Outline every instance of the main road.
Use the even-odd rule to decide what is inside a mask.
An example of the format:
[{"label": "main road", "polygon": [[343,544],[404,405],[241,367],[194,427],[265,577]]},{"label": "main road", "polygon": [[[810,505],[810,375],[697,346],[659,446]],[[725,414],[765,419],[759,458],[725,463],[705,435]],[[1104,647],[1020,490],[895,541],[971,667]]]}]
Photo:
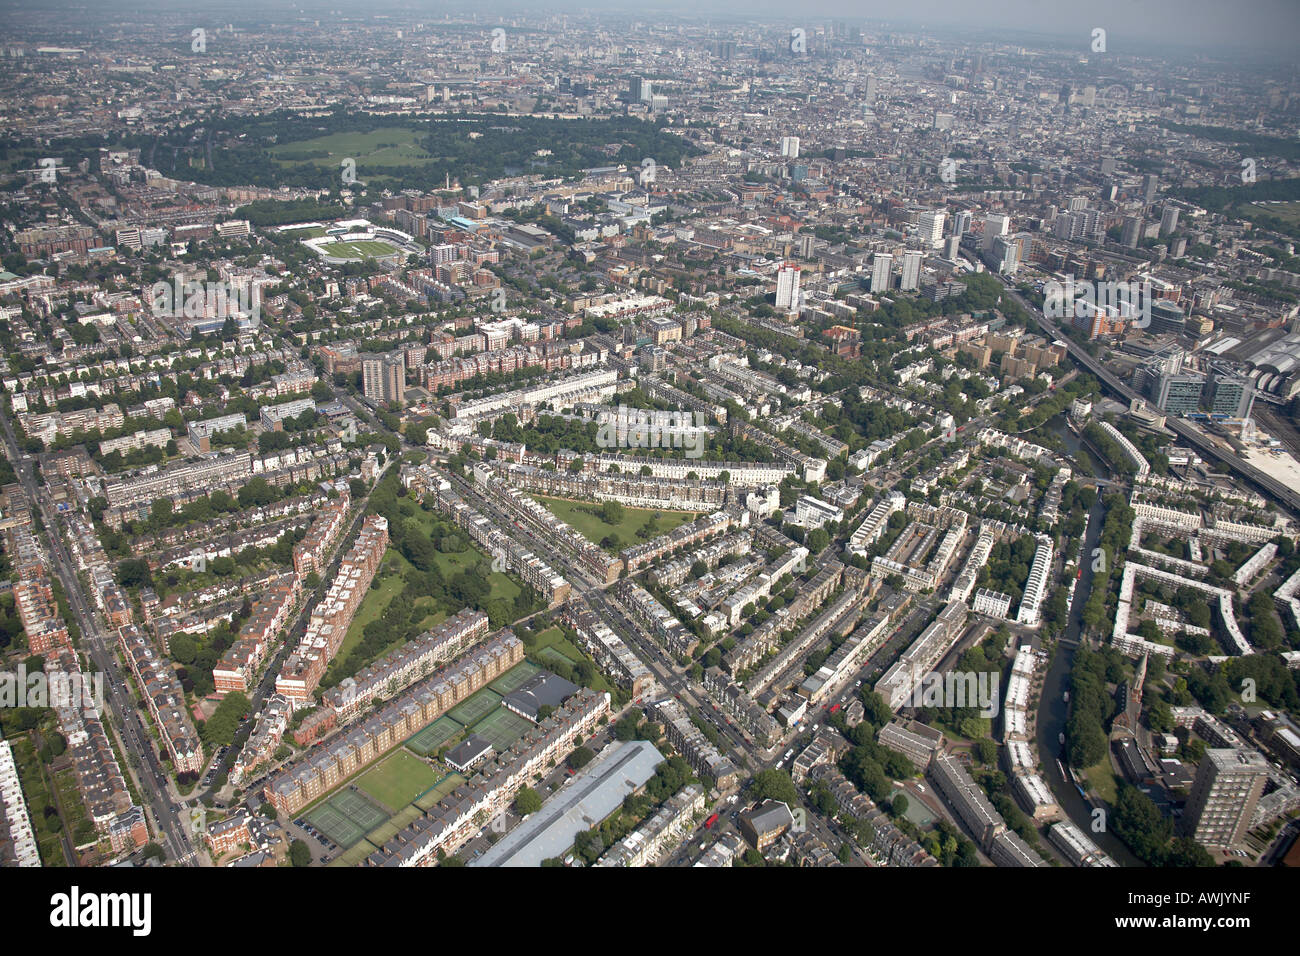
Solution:
[{"label": "main road", "polygon": [[165,849],[173,863],[197,866],[197,857],[190,839],[189,807],[172,796],[152,738],[133,703],[125,682],[129,679],[117,664],[113,642],[100,630],[75,571],[76,566],[65,544],[58,520],[36,483],[30,461],[20,452],[11,423],[6,415],[0,414],[5,440],[19,480],[34,507],[39,508],[50,546],[52,570],[62,584],[70,607],[82,633],[82,646],[105,679],[105,708],[114,716],[124,750],[138,759],[134,775],[132,766],[122,768],[123,772],[134,776],[151,811]]}]

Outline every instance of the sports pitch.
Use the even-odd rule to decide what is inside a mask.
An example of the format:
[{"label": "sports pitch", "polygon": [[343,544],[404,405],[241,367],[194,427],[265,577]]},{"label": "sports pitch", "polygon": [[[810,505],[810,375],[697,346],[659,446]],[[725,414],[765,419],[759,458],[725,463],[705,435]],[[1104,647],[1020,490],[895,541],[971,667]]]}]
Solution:
[{"label": "sports pitch", "polygon": [[345,789],[321,805],[308,816],[307,820],[340,847],[349,848],[359,842],[365,834],[379,826],[390,816],[357,791]]},{"label": "sports pitch", "polygon": [[399,750],[362,775],[356,782],[358,786],[384,806],[395,811],[408,804],[435,784],[439,776],[424,761],[403,750]]},{"label": "sports pitch", "polygon": [[334,242],[320,246],[322,253],[335,258],[352,259],[379,258],[401,254],[401,250],[393,244],[377,240],[356,240],[347,242]]},{"label": "sports pitch", "polygon": [[489,741],[498,752],[507,749],[533,726],[528,720],[502,707],[498,708],[479,721],[473,728],[473,732]]},{"label": "sports pitch", "polygon": [[498,694],[505,695],[511,693],[533,676],[541,671],[541,668],[527,661],[522,661],[506,673],[502,675],[487,685]]},{"label": "sports pitch", "polygon": [[428,756],[437,752],[439,748],[449,741],[455,738],[465,730],[464,726],[451,718],[444,715],[406,740],[407,748],[422,756]]},{"label": "sports pitch", "polygon": [[502,696],[489,688],[484,687],[448,712],[448,716],[464,725],[469,726],[481,719],[493,710],[499,707]]}]

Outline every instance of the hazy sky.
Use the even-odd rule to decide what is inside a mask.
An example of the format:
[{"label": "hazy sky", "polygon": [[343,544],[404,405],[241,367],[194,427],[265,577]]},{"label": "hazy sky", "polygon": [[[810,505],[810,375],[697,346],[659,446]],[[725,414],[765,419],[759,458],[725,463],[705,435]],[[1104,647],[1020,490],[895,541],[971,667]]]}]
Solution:
[{"label": "hazy sky", "polygon": [[617,11],[652,20],[675,16],[796,20],[805,17],[814,23],[833,18],[895,22],[900,29],[923,27],[935,30],[954,28],[982,36],[1005,31],[1010,39],[1017,33],[1079,38],[1080,53],[1087,53],[1094,27],[1107,30],[1108,49],[1115,53],[1138,52],[1156,46],[1194,46],[1216,54],[1232,53],[1242,60],[1267,53],[1271,59],[1284,52],[1293,59],[1300,40],[1300,0],[473,0],[370,0],[359,6],[352,0],[43,0],[0,0],[0,10],[20,15],[25,8],[87,10],[89,18],[112,11],[145,18],[161,10],[219,11],[235,18],[245,9],[258,18],[340,10],[349,18],[392,11],[515,16],[525,12]]},{"label": "hazy sky", "polygon": [[[756,13],[793,18],[798,16],[866,18],[915,25],[1017,30],[1080,36],[1082,50],[1087,50],[1094,27],[1107,29],[1109,47],[1114,50],[1150,43],[1193,45],[1213,51],[1229,47],[1295,51],[1300,40],[1300,0],[798,0],[666,0],[642,0],[629,7],[646,11],[688,10],[698,14],[713,11],[735,15]],[[493,0],[485,0],[477,9],[492,10]]]}]

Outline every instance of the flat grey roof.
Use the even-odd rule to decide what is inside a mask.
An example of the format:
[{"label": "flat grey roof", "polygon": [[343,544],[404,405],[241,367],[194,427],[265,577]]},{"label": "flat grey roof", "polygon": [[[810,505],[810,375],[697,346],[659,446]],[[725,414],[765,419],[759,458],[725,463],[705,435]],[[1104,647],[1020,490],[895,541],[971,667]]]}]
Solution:
[{"label": "flat grey roof", "polygon": [[539,867],[543,860],[561,855],[571,847],[578,833],[591,828],[617,809],[625,797],[645,784],[665,758],[653,745],[644,740],[610,745],[593,761],[546,801],[541,810],[531,815],[482,856],[471,862],[470,866]]}]

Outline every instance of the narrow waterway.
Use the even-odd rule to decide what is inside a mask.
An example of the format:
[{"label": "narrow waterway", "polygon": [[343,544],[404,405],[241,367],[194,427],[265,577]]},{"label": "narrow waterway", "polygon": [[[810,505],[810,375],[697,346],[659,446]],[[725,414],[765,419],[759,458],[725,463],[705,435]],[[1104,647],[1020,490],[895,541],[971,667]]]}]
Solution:
[{"label": "narrow waterway", "polygon": [[[1079,562],[1082,570],[1076,589],[1065,633],[1057,643],[1056,650],[1044,681],[1037,719],[1037,742],[1043,776],[1068,818],[1122,866],[1143,866],[1111,832],[1092,832],[1092,804],[1084,799],[1075,785],[1062,771],[1065,760],[1061,737],[1065,729],[1068,707],[1064,697],[1068,688],[1073,659],[1081,628],[1081,613],[1090,593],[1093,575],[1091,556],[1099,541],[1105,512],[1100,496],[1091,511]],[[1061,438],[1070,456],[1077,456],[1082,443],[1059,415],[1046,426]],[[1111,475],[1096,454],[1088,454],[1092,477],[1110,479]],[[1084,469],[1076,469],[1076,474],[1082,474]]]}]

